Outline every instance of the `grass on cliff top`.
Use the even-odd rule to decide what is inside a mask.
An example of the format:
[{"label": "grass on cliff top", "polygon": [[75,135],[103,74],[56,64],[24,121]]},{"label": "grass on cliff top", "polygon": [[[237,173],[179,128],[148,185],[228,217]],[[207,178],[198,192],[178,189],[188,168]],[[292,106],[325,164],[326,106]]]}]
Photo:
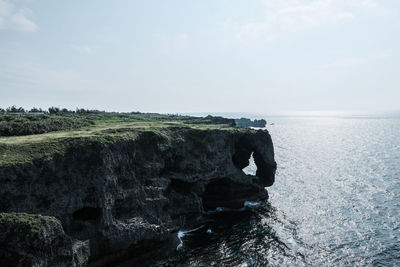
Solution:
[{"label": "grass on cliff top", "polygon": [[54,217],[38,215],[34,214],[20,213],[13,212],[7,213],[2,213],[4,212],[0,213],[0,225],[20,226],[24,226],[27,227],[32,230],[38,230],[43,226],[46,221],[57,222],[57,219]]},{"label": "grass on cliff top", "polygon": [[[179,129],[212,130],[244,131],[248,129],[236,127],[232,125],[232,120],[210,116],[203,118],[185,116],[135,113],[94,113],[96,114],[83,115],[87,121],[94,120],[89,126],[84,126],[77,129],[73,129],[54,131],[38,134],[11,136],[0,136],[0,166],[5,166],[20,163],[26,163],[36,159],[50,158],[56,154],[64,154],[68,148],[79,143],[83,144],[88,141],[94,141],[104,143],[112,142],[126,138],[133,139],[141,132],[146,131],[150,131],[168,138],[171,131],[179,131]],[[24,122],[20,127],[26,127],[24,119],[20,121]],[[11,115],[0,115],[1,116],[13,116]]]},{"label": "grass on cliff top", "polygon": [[75,131],[89,128],[93,126],[96,128],[99,126],[110,125],[126,124],[126,123],[138,125],[146,124],[150,123],[154,125],[161,125],[167,123],[177,123],[189,125],[192,124],[202,124],[235,125],[234,120],[218,117],[209,116],[205,117],[195,117],[167,114],[145,113],[136,112],[128,113],[123,113],[83,110],[71,111],[67,110],[63,111],[52,109],[48,109],[52,112],[28,113],[22,112],[18,113],[6,112],[0,108],[0,136],[23,136],[41,134],[59,131]]},{"label": "grass on cliff top", "polygon": [[162,127],[175,126],[179,125],[188,127],[206,125],[213,127],[227,127],[236,125],[234,120],[218,117],[209,116],[205,117],[196,117],[150,113],[121,113],[94,111],[78,112],[66,111],[53,114],[48,113],[44,114],[16,113],[0,113],[0,143],[17,143],[29,141],[42,140],[48,138],[71,137],[77,137],[90,136],[109,129]]}]

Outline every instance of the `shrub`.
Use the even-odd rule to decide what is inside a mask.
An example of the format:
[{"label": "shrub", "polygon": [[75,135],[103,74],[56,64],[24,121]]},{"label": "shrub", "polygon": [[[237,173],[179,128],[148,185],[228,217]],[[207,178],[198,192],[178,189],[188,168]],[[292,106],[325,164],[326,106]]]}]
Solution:
[{"label": "shrub", "polygon": [[36,115],[28,114],[19,114],[17,115],[0,115],[0,136],[15,136],[35,134],[39,134],[53,131],[66,130],[74,129],[94,124],[94,122],[85,117],[76,116],[70,115],[71,116],[56,115],[40,114]]}]

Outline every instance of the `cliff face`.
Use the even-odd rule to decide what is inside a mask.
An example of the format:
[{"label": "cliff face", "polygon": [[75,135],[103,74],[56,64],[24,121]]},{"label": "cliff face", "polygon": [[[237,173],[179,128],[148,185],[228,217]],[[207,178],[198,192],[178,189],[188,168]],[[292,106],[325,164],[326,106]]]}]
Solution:
[{"label": "cliff face", "polygon": [[[239,131],[227,130],[198,130],[190,128],[169,129],[161,132],[149,131],[142,131],[134,138],[125,138],[109,143],[79,139],[74,142],[64,155],[54,155],[51,159],[35,160],[31,163],[0,167],[0,212],[21,212],[53,216],[61,222],[65,234],[71,239],[71,246],[83,245],[82,251],[87,251],[85,260],[81,254],[79,264],[69,258],[65,258],[65,264],[80,265],[84,261],[97,265],[102,265],[126,259],[140,259],[141,255],[148,255],[146,248],[151,247],[153,251],[166,251],[177,246],[176,232],[180,229],[195,226],[203,222],[207,210],[213,210],[217,207],[242,207],[245,200],[256,200],[268,197],[264,187],[273,184],[276,167],[272,142],[268,131],[243,130]],[[257,166],[257,177],[243,174],[242,168],[247,166],[252,152]],[[0,240],[0,251],[8,250],[6,240]],[[14,254],[23,253],[16,248]]]},{"label": "cliff face", "polygon": [[0,266],[62,266],[71,265],[78,266],[83,265],[87,262],[89,253],[87,241],[83,242],[77,241],[74,242],[71,237],[67,236],[64,231],[59,220],[53,217],[20,213],[0,213]]}]

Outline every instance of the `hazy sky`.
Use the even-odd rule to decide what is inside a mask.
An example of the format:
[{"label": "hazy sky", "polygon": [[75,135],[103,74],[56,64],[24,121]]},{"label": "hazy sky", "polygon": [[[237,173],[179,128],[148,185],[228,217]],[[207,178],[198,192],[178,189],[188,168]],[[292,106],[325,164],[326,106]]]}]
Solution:
[{"label": "hazy sky", "polygon": [[186,112],[211,111],[232,111],[265,112],[287,110],[400,110],[400,0],[197,0],[166,1],[74,0],[63,1],[45,0],[0,0],[0,106],[21,105],[25,107],[47,107],[53,105],[71,108],[81,107],[123,111]]}]

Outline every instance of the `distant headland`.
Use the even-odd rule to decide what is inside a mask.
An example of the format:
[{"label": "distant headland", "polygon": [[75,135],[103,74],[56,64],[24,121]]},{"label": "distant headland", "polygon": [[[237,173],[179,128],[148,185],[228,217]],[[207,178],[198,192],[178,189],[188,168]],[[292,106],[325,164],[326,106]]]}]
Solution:
[{"label": "distant headland", "polygon": [[243,127],[252,127],[263,128],[265,127],[267,123],[266,120],[262,119],[258,120],[256,119],[253,121],[247,118],[241,118],[239,119],[235,119],[236,126],[237,125]]}]

